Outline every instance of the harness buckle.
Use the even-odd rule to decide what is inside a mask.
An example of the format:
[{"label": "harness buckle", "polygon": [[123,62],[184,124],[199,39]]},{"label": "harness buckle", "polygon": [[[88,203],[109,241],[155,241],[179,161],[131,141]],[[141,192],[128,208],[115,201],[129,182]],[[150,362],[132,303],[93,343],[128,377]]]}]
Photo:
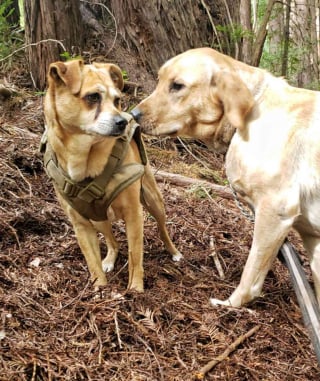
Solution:
[{"label": "harness buckle", "polygon": [[64,184],[62,188],[63,193],[68,197],[75,197],[78,195],[79,191],[79,187],[68,179],[67,178],[63,179],[65,180]]},{"label": "harness buckle", "polygon": [[101,199],[105,194],[105,189],[103,189],[97,184],[93,181],[94,182],[91,182],[78,193],[77,197],[85,201],[90,203],[94,200]]}]

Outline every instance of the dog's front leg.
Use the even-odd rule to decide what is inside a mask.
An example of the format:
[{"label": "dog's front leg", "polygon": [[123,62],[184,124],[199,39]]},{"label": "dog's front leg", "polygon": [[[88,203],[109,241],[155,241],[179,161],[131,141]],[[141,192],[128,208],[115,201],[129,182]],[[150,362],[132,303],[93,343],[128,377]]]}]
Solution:
[{"label": "dog's front leg", "polygon": [[103,286],[107,284],[107,280],[104,272],[102,268],[102,264],[101,260],[99,242],[96,229],[93,226],[90,221],[86,219],[81,216],[75,211],[71,209],[68,213],[70,219],[72,223],[80,248],[82,252],[85,257],[87,264],[91,277],[91,279],[94,283],[96,287]]},{"label": "dog's front leg", "polygon": [[255,298],[260,296],[263,284],[266,276],[280,248],[292,225],[294,217],[290,217],[277,214],[278,208],[273,208],[266,203],[256,210],[255,219],[255,223],[253,240],[251,250],[243,271],[240,282],[237,288],[227,300],[223,301],[216,299],[210,299],[211,305],[225,305],[235,307],[239,307],[249,302]]},{"label": "dog's front leg", "polygon": [[125,221],[126,227],[126,231],[128,242],[128,266],[129,270],[128,289],[133,289],[139,292],[143,292],[144,289],[143,280],[144,273],[143,268],[143,214],[142,205],[140,204],[138,208],[132,212],[131,208],[129,215],[126,215]]},{"label": "dog's front leg", "polygon": [[314,284],[315,292],[316,290],[316,295],[319,306],[320,306],[320,238],[313,235],[308,234],[304,232],[300,232],[303,242],[304,246],[307,251],[310,258],[310,267],[311,267]]},{"label": "dog's front leg", "polygon": [[102,267],[104,272],[109,272],[113,270],[118,255],[119,247],[119,246],[113,235],[112,228],[110,221],[106,220],[107,221],[95,222],[94,221],[94,226],[95,226],[97,230],[103,234],[105,238],[107,247],[107,254],[105,258],[103,259],[102,263]]}]

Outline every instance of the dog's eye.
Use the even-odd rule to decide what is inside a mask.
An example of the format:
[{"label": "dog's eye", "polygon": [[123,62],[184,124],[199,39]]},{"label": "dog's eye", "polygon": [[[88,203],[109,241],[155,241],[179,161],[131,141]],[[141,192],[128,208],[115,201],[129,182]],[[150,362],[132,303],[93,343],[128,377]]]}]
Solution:
[{"label": "dog's eye", "polygon": [[185,86],[184,84],[177,82],[172,82],[170,85],[170,89],[169,87],[170,92],[177,92],[184,88]]},{"label": "dog's eye", "polygon": [[120,97],[116,97],[114,100],[114,106],[118,108],[120,105]]},{"label": "dog's eye", "polygon": [[84,97],[87,102],[88,103],[93,105],[94,104],[100,103],[101,99],[101,95],[98,93],[90,93],[92,94],[88,94]]}]

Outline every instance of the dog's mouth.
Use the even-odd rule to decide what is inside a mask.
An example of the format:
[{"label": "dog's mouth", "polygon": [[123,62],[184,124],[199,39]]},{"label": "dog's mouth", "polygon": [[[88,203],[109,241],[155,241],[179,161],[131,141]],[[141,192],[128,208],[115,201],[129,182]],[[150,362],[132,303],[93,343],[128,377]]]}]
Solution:
[{"label": "dog's mouth", "polygon": [[178,136],[180,129],[181,131],[181,126],[179,125],[162,125],[152,126],[148,125],[150,126],[144,127],[142,125],[142,131],[148,135],[161,136],[175,137]]},{"label": "dog's mouth", "polygon": [[108,122],[102,121],[89,126],[83,126],[82,129],[87,133],[91,135],[103,137],[119,137],[125,134],[126,133],[127,121],[119,123],[117,122]]}]

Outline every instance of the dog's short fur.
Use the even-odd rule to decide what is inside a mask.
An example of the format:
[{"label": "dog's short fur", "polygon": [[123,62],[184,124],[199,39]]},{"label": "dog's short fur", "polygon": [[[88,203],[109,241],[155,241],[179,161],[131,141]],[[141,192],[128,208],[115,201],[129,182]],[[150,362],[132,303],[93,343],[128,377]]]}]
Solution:
[{"label": "dog's short fur", "polygon": [[[48,139],[60,165],[73,181],[80,181],[89,177],[93,178],[99,175],[103,170],[117,138],[124,134],[127,122],[120,114],[120,100],[123,83],[122,73],[118,66],[111,64],[95,63],[91,65],[85,65],[81,59],[65,63],[57,62],[50,65],[48,76],[48,90],[46,95],[44,108]],[[119,218],[125,221],[128,244],[129,259],[128,263],[129,271],[128,288],[143,292],[143,212],[141,202],[141,185],[143,189],[143,195],[148,211],[156,218],[162,239],[167,249],[173,256],[173,260],[179,260],[181,255],[170,240],[165,225],[165,215],[162,197],[159,191],[149,166],[146,165],[143,177],[132,184],[118,195],[106,212],[106,220],[101,222],[94,222],[83,217],[67,203],[56,188],[57,196],[64,210],[72,223],[79,245],[86,259],[91,277],[97,287],[107,284],[105,272],[113,269],[118,252],[118,245],[112,233],[111,222]],[[132,139],[123,164],[141,162],[136,142]],[[108,249],[107,257],[101,261],[97,231],[102,233],[105,237]]]},{"label": "dog's short fur", "polygon": [[300,233],[305,247],[309,255],[318,302],[320,302],[320,102],[320,93],[293,87],[287,84],[285,80],[273,76],[264,70],[247,65],[209,48],[200,48],[185,52],[173,58],[163,65],[159,72],[159,82],[154,92],[133,110],[133,115],[141,122],[144,132],[155,135],[181,135],[200,139],[215,150],[224,151],[229,147],[226,158],[226,168],[229,181],[237,192],[246,199],[255,211],[255,222],[252,246],[238,287],[226,301],[211,300],[212,304],[224,304],[239,307],[260,295],[264,280],[277,253],[292,226]]}]

